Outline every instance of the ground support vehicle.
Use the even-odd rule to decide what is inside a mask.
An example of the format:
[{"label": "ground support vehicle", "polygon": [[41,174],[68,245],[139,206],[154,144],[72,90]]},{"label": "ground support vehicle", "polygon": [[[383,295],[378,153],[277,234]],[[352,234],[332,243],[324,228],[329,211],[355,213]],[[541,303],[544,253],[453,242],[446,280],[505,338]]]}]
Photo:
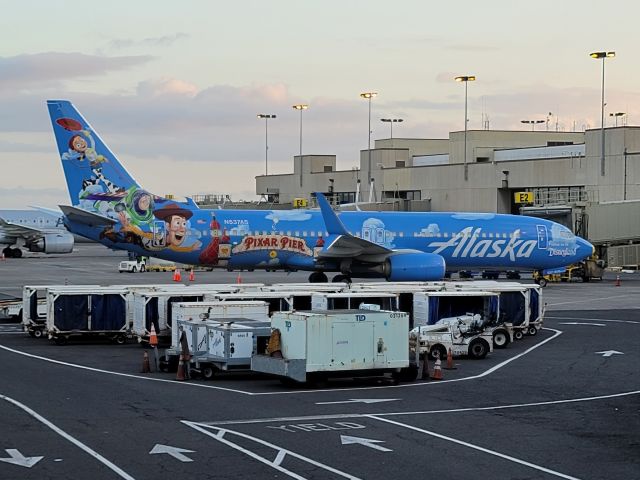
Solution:
[{"label": "ground support vehicle", "polygon": [[120,273],[127,272],[131,273],[144,272],[146,271],[146,265],[147,261],[145,257],[139,257],[138,259],[132,260],[121,261],[118,266],[118,270]]},{"label": "ground support vehicle", "polygon": [[174,271],[178,266],[173,262],[153,257],[149,257],[146,262],[146,272],[165,272]]},{"label": "ground support vehicle", "polygon": [[[184,332],[191,353],[190,366],[191,370],[198,372],[206,379],[212,379],[217,372],[224,371],[249,371],[251,366],[251,359],[254,354],[265,351],[271,332],[271,325],[269,321],[261,321],[243,318],[227,318],[215,320],[177,320],[176,329],[179,333],[178,339]],[[178,344],[167,350],[161,364],[161,368],[169,370],[178,363],[178,358],[181,352],[179,339]]]},{"label": "ground support vehicle", "polygon": [[110,287],[94,287],[90,292],[84,287],[71,288],[48,288],[47,293],[47,316],[46,325],[48,337],[58,345],[66,344],[71,337],[94,338],[100,337],[112,340],[119,344],[124,344],[130,335],[130,327],[127,316],[127,312],[130,308],[131,294],[126,288]]},{"label": "ground support vehicle", "polygon": [[[0,298],[0,318],[8,318],[16,320],[22,320],[22,315],[23,303],[20,298],[16,297],[11,297],[8,296]],[[39,307],[44,304],[44,302],[40,302]],[[46,307],[42,309],[43,311]]]},{"label": "ground support vehicle", "polygon": [[357,310],[335,310],[318,312],[279,312],[272,316],[271,328],[276,332],[269,343],[269,354],[259,354],[252,357],[251,367],[253,371],[275,375],[286,381],[303,382],[322,381],[335,376],[381,375],[390,374],[396,379],[415,380],[418,367],[409,363],[408,314],[404,312]]},{"label": "ground support vehicle", "polygon": [[488,353],[493,352],[492,343],[492,335],[487,333],[480,333],[474,328],[467,327],[476,319],[472,316],[466,319],[462,317],[445,318],[443,323],[428,325],[421,325],[411,330],[410,335],[418,339],[419,355],[426,353],[433,360],[446,358],[450,348],[453,356],[468,356],[474,359],[484,359]]}]

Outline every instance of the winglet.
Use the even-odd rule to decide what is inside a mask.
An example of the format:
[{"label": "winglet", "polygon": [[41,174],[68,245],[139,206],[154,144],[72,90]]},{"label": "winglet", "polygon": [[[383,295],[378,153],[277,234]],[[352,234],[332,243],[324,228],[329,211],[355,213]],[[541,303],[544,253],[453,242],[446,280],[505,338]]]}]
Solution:
[{"label": "winglet", "polygon": [[348,231],[333,210],[325,197],[322,193],[317,192],[315,193],[327,231],[331,235],[349,235]]}]

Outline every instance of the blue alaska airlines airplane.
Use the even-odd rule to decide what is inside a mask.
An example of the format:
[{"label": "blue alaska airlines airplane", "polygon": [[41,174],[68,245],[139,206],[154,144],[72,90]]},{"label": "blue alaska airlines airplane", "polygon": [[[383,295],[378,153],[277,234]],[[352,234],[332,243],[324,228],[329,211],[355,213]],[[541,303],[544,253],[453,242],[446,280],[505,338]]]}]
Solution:
[{"label": "blue alaska airlines airplane", "polygon": [[490,269],[495,270],[545,270],[561,268],[590,256],[594,247],[562,225],[543,219],[524,216],[486,213],[385,212],[360,211],[335,213],[322,194],[316,193],[320,210],[218,210],[200,209],[191,199],[181,202],[155,195],[145,190],[136,182],[71,103],[63,100],[49,100],[48,107],[71,199],[71,206],[61,206],[66,227],[72,232],[99,242],[110,248],[126,250],[142,256],[152,256],[181,263],[233,269],[257,269],[310,270],[309,282],[327,282],[326,272],[339,272],[334,281],[348,280],[352,277],[381,277],[391,281],[426,281],[443,279],[446,270]]}]

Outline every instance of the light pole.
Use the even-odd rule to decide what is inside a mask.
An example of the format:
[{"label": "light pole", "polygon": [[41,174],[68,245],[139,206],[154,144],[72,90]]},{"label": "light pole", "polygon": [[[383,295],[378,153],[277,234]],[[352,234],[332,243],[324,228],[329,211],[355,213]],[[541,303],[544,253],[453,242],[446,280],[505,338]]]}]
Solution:
[{"label": "light pole", "polygon": [[[618,124],[618,118],[623,116],[626,115],[626,112],[617,112],[613,113],[609,113],[610,118],[611,117],[615,117],[615,125],[617,128]],[[624,123],[623,124],[624,126]]]},{"label": "light pole", "polygon": [[605,136],[604,115],[605,99],[604,95],[605,89],[605,59],[615,57],[615,51],[601,51],[599,52],[594,52],[590,53],[590,57],[596,59],[602,59],[602,78],[601,101],[601,175],[604,176],[605,174]]},{"label": "light pole", "polygon": [[390,138],[393,139],[393,123],[399,123],[403,122],[403,119],[399,118],[382,118],[381,121],[386,123],[390,123],[391,132],[390,134]]},{"label": "light pole", "polygon": [[540,124],[545,122],[545,120],[521,120],[521,123],[526,124],[531,124],[532,130],[533,131],[535,130],[535,126],[536,124]]},{"label": "light pole", "polygon": [[371,99],[377,96],[378,92],[365,92],[360,94],[360,98],[361,97],[368,100],[368,172],[370,175],[371,169],[371,150],[370,146],[371,136]]},{"label": "light pole", "polygon": [[302,114],[303,110],[305,110],[309,108],[310,107],[306,104],[297,104],[292,106],[292,108],[296,110],[299,110],[300,114],[300,140],[299,155],[302,156]]},{"label": "light pole", "polygon": [[477,80],[475,76],[466,75],[464,76],[457,76],[453,79],[458,82],[463,82],[465,85],[465,108],[464,131],[464,178],[466,182],[468,179],[467,151],[467,141],[468,113],[467,115],[468,98],[467,94],[468,88],[468,82]]},{"label": "light pole", "polygon": [[268,120],[277,118],[275,114],[258,114],[256,118],[265,120],[265,176],[269,175],[268,174]]}]

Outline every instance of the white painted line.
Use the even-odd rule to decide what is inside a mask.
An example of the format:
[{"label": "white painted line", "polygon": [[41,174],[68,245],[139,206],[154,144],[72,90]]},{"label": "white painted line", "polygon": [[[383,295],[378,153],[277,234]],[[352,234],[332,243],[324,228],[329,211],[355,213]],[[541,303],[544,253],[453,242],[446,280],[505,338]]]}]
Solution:
[{"label": "white painted line", "polygon": [[7,396],[0,394],[0,399],[4,400],[20,408],[34,418],[39,421],[59,435],[78,447],[103,464],[113,471],[121,477],[128,480],[135,480],[135,478],[127,473],[104,457],[95,451],[58,427],[27,406]]},{"label": "white painted line", "polygon": [[449,413],[460,413],[534,407],[568,404],[610,399],[618,398],[627,396],[640,395],[640,390],[631,391],[590,397],[583,397],[568,399],[526,403],[488,406],[484,407],[471,407],[451,409],[394,412],[376,413],[362,413],[340,414],[316,415],[292,417],[282,417],[264,418],[244,420],[228,420],[224,421],[200,423],[200,425],[233,425],[250,424],[273,423],[282,423],[306,421],[319,420],[337,420],[359,418],[365,418],[375,415],[379,417],[398,416],[408,416],[434,414]]},{"label": "white painted line", "polygon": [[381,443],[385,443],[384,441],[359,437],[340,435],[341,444],[343,445],[358,444],[370,448],[383,452],[390,452],[394,450],[376,444]]},{"label": "white painted line", "polygon": [[187,453],[195,453],[194,451],[177,447],[169,446],[168,445],[156,444],[148,454],[167,454],[182,462],[193,462],[193,460],[184,454]]},{"label": "white painted line", "polygon": [[557,477],[569,480],[580,480],[579,478],[564,474],[511,456],[466,442],[434,432],[409,425],[384,418],[379,418],[375,415],[371,415],[370,418],[419,432],[447,441],[498,457],[518,464],[526,466]]},{"label": "white painted line", "polygon": [[[260,439],[243,433],[231,430],[208,426],[203,424],[183,420],[182,423],[243,453],[279,471],[297,479],[304,480],[304,477],[300,476],[294,472],[284,468],[280,465],[286,455],[289,455],[297,459],[333,473],[350,480],[361,480],[349,474],[296,453]],[[250,440],[262,445],[276,450],[278,454],[273,462],[233,442],[219,436],[215,433],[210,431],[211,428],[222,430],[230,435],[236,435],[242,438]]]},{"label": "white painted line", "polygon": [[581,325],[592,326],[605,327],[605,324],[596,323],[582,322],[559,322],[560,325]]},{"label": "white painted line", "polygon": [[557,320],[578,320],[589,321],[604,322],[619,323],[640,324],[640,321],[624,320],[611,319],[595,318],[581,318],[583,317],[578,318],[574,317],[558,316],[552,316],[546,315],[544,319]]},{"label": "white painted line", "polygon": [[27,457],[18,450],[16,449],[5,449],[5,450],[9,456],[8,458],[0,458],[0,461],[28,468],[32,467],[45,457],[43,456],[39,456]]},{"label": "white painted line", "polygon": [[556,303],[547,303],[547,307],[552,307],[561,305],[580,304],[589,302],[593,302],[618,298],[622,298],[629,297],[629,293],[623,295],[618,295],[606,297],[593,298],[589,298],[572,301]]},{"label": "white painted line", "polygon": [[0,349],[13,353],[52,363],[99,373],[108,374],[128,378],[159,382],[206,389],[210,389],[253,396],[292,395],[326,392],[344,392],[368,390],[426,387],[432,387],[448,383],[475,380],[489,375],[521,357],[530,353],[561,335],[562,331],[546,327],[542,329],[555,332],[553,336],[539,342],[523,352],[500,363],[477,375],[435,382],[419,382],[395,385],[342,388],[263,392],[253,392],[205,384],[163,379],[110,371],[61,361],[24,352],[0,345]]},{"label": "white painted line", "polygon": [[614,350],[606,350],[608,351],[604,351],[594,352],[597,354],[601,354],[604,358],[610,357],[613,355],[622,355],[625,353]]},{"label": "white painted line", "polygon": [[341,404],[358,403],[371,404],[402,400],[397,398],[392,399],[352,399],[340,401],[316,402],[316,405],[322,405]]}]

